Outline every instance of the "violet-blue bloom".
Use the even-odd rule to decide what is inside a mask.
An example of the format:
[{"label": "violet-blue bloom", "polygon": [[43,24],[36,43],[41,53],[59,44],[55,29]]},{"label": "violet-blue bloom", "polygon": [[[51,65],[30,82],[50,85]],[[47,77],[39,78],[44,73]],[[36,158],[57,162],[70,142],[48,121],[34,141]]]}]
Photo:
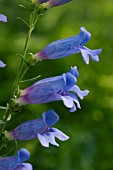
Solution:
[{"label": "violet-blue bloom", "polygon": [[18,153],[14,156],[4,158],[0,158],[0,170],[33,170],[32,167],[32,165],[28,163],[22,163],[25,161],[29,159],[30,155],[30,153],[25,149],[23,148],[19,150]]},{"label": "violet-blue bloom", "polygon": [[21,124],[12,131],[7,134],[6,136],[10,139],[25,140],[29,140],[34,138],[38,138],[41,144],[45,147],[49,147],[49,143],[50,143],[56,146],[60,146],[58,145],[60,144],[56,143],[55,138],[56,137],[62,141],[64,141],[68,139],[69,137],[59,130],[55,128],[51,128],[51,126],[52,126],[59,120],[59,116],[52,110],[43,113],[42,118],[37,119],[28,121]]},{"label": "violet-blue bloom", "polygon": [[62,5],[71,1],[73,0],[48,0],[48,2],[44,5],[47,7],[53,7]]},{"label": "violet-blue bloom", "polygon": [[85,47],[84,45],[88,42],[91,37],[91,34],[83,27],[81,27],[81,33],[76,36],[71,37],[63,39],[53,42],[48,45],[42,50],[34,55],[34,58],[35,56],[36,60],[51,59],[63,58],[64,57],[81,52],[83,59],[87,65],[88,63],[89,65],[89,56],[91,56],[92,60],[96,61],[95,62],[99,61],[99,59],[98,55],[101,51],[101,49],[93,50],[91,50]]},{"label": "violet-blue bloom", "polygon": [[7,22],[7,17],[5,15],[1,14],[0,15],[0,21],[5,22]]},{"label": "violet-blue bloom", "polygon": [[[77,80],[77,78],[79,74],[77,70],[77,69],[76,65],[75,67],[71,67],[70,72],[64,73],[63,75],[49,78],[44,79],[37,82],[31,86],[21,91],[21,95],[20,96],[16,101],[19,105],[33,104],[37,104],[50,102],[60,100],[62,100],[64,104],[68,109],[69,107],[71,112],[77,111],[76,110],[76,106],[81,109],[79,101],[77,96],[78,96],[82,99],[87,95],[89,91],[88,90],[82,91],[80,89],[76,84]],[[76,104],[76,105],[75,106],[74,101]]]}]

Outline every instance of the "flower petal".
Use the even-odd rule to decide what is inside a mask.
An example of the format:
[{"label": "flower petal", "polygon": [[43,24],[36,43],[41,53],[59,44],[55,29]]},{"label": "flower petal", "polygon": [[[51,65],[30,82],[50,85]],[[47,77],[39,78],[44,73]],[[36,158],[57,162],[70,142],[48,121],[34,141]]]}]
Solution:
[{"label": "flower petal", "polygon": [[43,115],[44,120],[45,122],[48,126],[49,127],[53,126],[59,119],[59,117],[55,112],[54,110],[49,110],[48,112],[44,112]]},{"label": "flower petal", "polygon": [[70,73],[76,77],[76,79],[79,75],[79,73],[76,66],[75,67],[71,67],[70,72]]},{"label": "flower petal", "polygon": [[0,15],[0,21],[5,22],[7,22],[7,17],[5,15],[1,14]]},{"label": "flower petal", "polygon": [[59,146],[59,144],[55,141],[55,137],[54,134],[49,132],[49,133],[46,134],[46,136],[48,140],[48,142],[52,144],[52,145]]},{"label": "flower petal", "polygon": [[23,148],[18,151],[19,162],[21,163],[29,159],[30,155],[29,151]]},{"label": "flower petal", "polygon": [[88,95],[89,91],[87,90],[81,91],[79,87],[76,85],[75,84],[72,88],[71,87],[69,91],[71,91],[75,93],[82,99],[84,98],[84,96]]},{"label": "flower petal", "polygon": [[89,55],[87,51],[88,50],[82,49],[80,47],[80,50],[82,54],[83,59],[87,65],[88,63],[89,65]]},{"label": "flower petal", "polygon": [[86,47],[84,45],[81,49],[80,47],[80,50],[82,54],[82,56],[86,64],[89,64],[89,55],[90,55],[93,61],[98,62],[99,60],[98,54],[100,54],[100,53],[102,50],[103,49],[91,50]]},{"label": "flower petal", "polygon": [[61,96],[60,94],[60,96],[63,101],[64,105],[68,108],[72,108],[73,106],[73,99],[69,96]]},{"label": "flower petal", "polygon": [[32,165],[28,163],[23,163],[19,165],[15,168],[12,170],[33,170]]},{"label": "flower petal", "polygon": [[75,112],[76,110],[76,108],[75,103],[72,108],[71,107],[70,112]]},{"label": "flower petal", "polygon": [[5,67],[7,65],[5,64],[4,64],[0,59],[0,67]]},{"label": "flower petal", "polygon": [[72,74],[68,72],[67,74],[66,72],[66,86],[62,89],[65,91],[69,90],[72,86],[76,84],[77,80],[75,76]]},{"label": "flower petal", "polygon": [[69,137],[63,133],[63,132],[56,128],[51,128],[52,131],[55,137],[57,137],[59,140],[64,141],[69,139]]},{"label": "flower petal", "polygon": [[[78,98],[75,94],[71,93],[68,92],[67,95],[71,97],[74,102],[76,102],[78,108],[81,108]],[[74,105],[73,106],[74,108]]]},{"label": "flower petal", "polygon": [[41,134],[37,133],[37,136],[42,146],[47,147],[49,147],[49,142],[46,136]]},{"label": "flower petal", "polygon": [[96,62],[100,61],[99,60],[98,54],[100,54],[100,53],[102,50],[103,49],[93,50],[88,49],[88,53],[89,53],[93,61],[94,60]]}]

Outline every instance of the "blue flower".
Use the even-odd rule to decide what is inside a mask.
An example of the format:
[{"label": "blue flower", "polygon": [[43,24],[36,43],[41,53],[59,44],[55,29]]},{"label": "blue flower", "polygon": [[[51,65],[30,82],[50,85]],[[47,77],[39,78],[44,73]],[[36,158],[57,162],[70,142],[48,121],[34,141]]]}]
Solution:
[{"label": "blue flower", "polygon": [[0,21],[5,22],[7,22],[7,17],[5,15],[1,14],[0,15]]},{"label": "blue flower", "polygon": [[48,1],[45,5],[45,7],[48,7],[46,8],[51,7],[49,8],[62,5],[71,1],[73,0],[48,0]]},{"label": "blue flower", "polygon": [[38,138],[41,144],[45,147],[49,147],[49,143],[56,146],[60,146],[58,145],[60,144],[56,143],[55,138],[56,137],[62,141],[64,141],[68,139],[69,137],[59,130],[55,128],[51,128],[51,126],[52,126],[59,120],[59,116],[52,110],[43,113],[42,118],[37,119],[28,121],[21,124],[12,131],[7,134],[6,136],[10,139],[25,140],[29,140],[34,138]]},{"label": "blue flower", "polygon": [[80,108],[80,104],[78,99],[77,96],[78,96],[82,99],[87,95],[89,91],[88,90],[82,91],[80,89],[76,84],[77,80],[77,78],[79,74],[76,67],[70,69],[70,72],[64,73],[63,75],[49,78],[44,79],[37,82],[31,86],[21,91],[21,95],[20,96],[16,101],[21,107],[21,105],[30,104],[37,104],[50,102],[59,100],[63,100],[64,105],[69,108],[70,108],[70,111],[73,112],[76,110],[76,107],[74,103],[75,102],[78,108]]},{"label": "blue flower", "polygon": [[56,6],[60,6],[61,5],[69,2],[73,0],[33,0],[31,1],[39,4],[46,3],[42,5],[44,6],[43,7],[47,8],[51,8]]},{"label": "blue flower", "polygon": [[32,165],[28,163],[21,163],[29,159],[30,155],[30,154],[26,149],[22,148],[22,150],[21,148],[15,156],[13,156],[4,158],[0,158],[0,169],[3,170],[32,170]]},{"label": "blue flower", "polygon": [[76,36],[71,37],[56,41],[51,43],[42,50],[34,55],[34,58],[35,56],[36,60],[51,59],[63,58],[64,57],[81,52],[83,59],[87,65],[88,63],[89,65],[89,56],[91,56],[92,60],[97,61],[95,62],[99,61],[99,59],[98,55],[101,51],[101,49],[95,50],[91,50],[85,47],[84,45],[88,42],[91,37],[91,34],[83,27],[81,27],[81,33]]}]

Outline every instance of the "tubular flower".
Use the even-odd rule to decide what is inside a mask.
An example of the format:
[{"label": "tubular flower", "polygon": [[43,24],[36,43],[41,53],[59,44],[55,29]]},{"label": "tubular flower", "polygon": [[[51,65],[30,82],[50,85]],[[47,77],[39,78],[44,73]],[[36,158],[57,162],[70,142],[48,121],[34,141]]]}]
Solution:
[{"label": "tubular flower", "polygon": [[53,59],[62,58],[72,54],[75,54],[81,52],[83,59],[87,65],[88,63],[89,65],[89,56],[91,56],[92,60],[96,61],[95,62],[99,61],[99,59],[98,55],[101,51],[101,49],[93,50],[91,50],[85,47],[84,45],[88,42],[91,37],[91,34],[83,27],[81,27],[81,33],[76,36],[71,37],[59,40],[56,41],[51,43],[42,50],[34,55],[34,56],[36,59],[36,60]]},{"label": "tubular flower", "polygon": [[7,17],[5,15],[1,14],[0,15],[0,21],[5,22],[7,22]]},{"label": "tubular flower", "polygon": [[14,156],[4,158],[0,158],[0,169],[3,170],[32,170],[32,165],[28,163],[21,163],[27,160],[28,158],[29,160],[30,154],[26,149],[23,148],[19,150],[18,153]]},{"label": "tubular flower", "polygon": [[51,8],[57,6],[59,6],[69,2],[73,0],[48,0],[48,1],[45,5],[45,7],[49,8],[50,7]]},{"label": "tubular flower", "polygon": [[28,121],[21,124],[7,135],[8,138],[11,139],[25,140],[29,140],[34,138],[38,138],[41,144],[45,147],[49,147],[49,143],[50,143],[56,146],[60,146],[58,145],[60,144],[56,143],[55,138],[56,137],[62,141],[64,141],[68,139],[69,137],[59,130],[55,128],[51,128],[51,126],[52,126],[59,120],[59,116],[52,110],[45,112],[42,114],[42,118],[37,119]]},{"label": "tubular flower", "polygon": [[37,104],[50,102],[60,100],[62,100],[65,106],[71,109],[69,110],[73,113],[76,109],[76,105],[75,107],[74,101],[76,103],[78,108],[80,108],[80,104],[78,99],[77,96],[78,96],[82,99],[87,95],[89,91],[88,90],[82,91],[80,89],[76,84],[77,80],[77,78],[79,74],[77,70],[77,69],[76,65],[75,67],[71,67],[70,72],[64,73],[63,75],[49,78],[44,79],[37,82],[31,86],[21,91],[21,95],[20,96],[16,101],[21,107],[21,105],[30,104]]},{"label": "tubular flower", "polygon": [[60,6],[61,5],[69,2],[73,0],[33,0],[31,1],[39,4],[45,3],[44,6],[46,8],[51,8],[56,6]]}]

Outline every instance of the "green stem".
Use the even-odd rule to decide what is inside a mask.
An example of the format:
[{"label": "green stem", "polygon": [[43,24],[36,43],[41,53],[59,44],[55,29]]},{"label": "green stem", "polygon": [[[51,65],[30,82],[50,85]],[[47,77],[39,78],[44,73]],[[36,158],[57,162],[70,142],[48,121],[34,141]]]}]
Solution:
[{"label": "green stem", "polygon": [[5,127],[7,122],[7,118],[8,118],[11,112],[10,110],[7,110],[4,116],[3,120],[4,124],[2,124],[0,131],[0,133],[1,135]]},{"label": "green stem", "polygon": [[[12,91],[11,97],[9,103],[9,109],[7,109],[3,119],[4,124],[1,126],[0,134],[1,132],[1,135],[7,123],[7,120],[12,111],[11,106],[12,108],[12,101],[14,100],[11,100],[15,97],[18,85],[19,85],[20,81],[23,76],[21,77],[21,73],[23,75],[22,70],[23,72],[23,68],[24,60],[26,56],[28,47],[31,34],[34,28],[34,24],[33,22],[34,16],[34,12],[31,12],[30,14],[29,25],[29,29],[25,44],[24,48],[23,57],[21,60],[21,61],[18,72],[17,73],[13,86]],[[24,76],[27,71],[29,69],[28,65],[25,70],[26,70],[26,72],[25,71]]]},{"label": "green stem", "polygon": [[[13,109],[14,105],[13,107],[15,97],[17,94],[16,95],[18,88],[18,87],[21,81],[29,69],[30,67],[30,65],[26,65],[26,67],[24,71],[23,70],[24,63],[26,60],[26,56],[27,52],[30,39],[31,34],[38,19],[38,15],[37,17],[36,14],[37,10],[35,8],[34,10],[30,12],[29,25],[27,23],[27,25],[29,29],[26,40],[24,48],[23,54],[21,58],[21,62],[16,76],[13,86],[11,96],[9,102],[7,106],[5,116],[4,114],[3,120],[4,124],[2,126],[1,124],[0,135],[0,139],[2,135],[2,133],[4,130],[8,120],[9,115],[14,111],[14,107]],[[26,24],[25,21],[24,23]],[[4,109],[6,108],[1,108]]]},{"label": "green stem", "polygon": [[[28,48],[29,40],[30,40],[31,32],[33,31],[30,28],[26,39],[25,47],[24,47],[24,54],[23,54],[23,58],[21,60],[20,66],[17,75],[16,75],[16,78],[13,86],[13,92],[11,98],[15,96],[16,89],[18,85],[20,80],[20,75],[21,75],[22,69],[23,67],[24,60],[27,52],[27,48]],[[23,58],[24,58],[24,59]]]}]

